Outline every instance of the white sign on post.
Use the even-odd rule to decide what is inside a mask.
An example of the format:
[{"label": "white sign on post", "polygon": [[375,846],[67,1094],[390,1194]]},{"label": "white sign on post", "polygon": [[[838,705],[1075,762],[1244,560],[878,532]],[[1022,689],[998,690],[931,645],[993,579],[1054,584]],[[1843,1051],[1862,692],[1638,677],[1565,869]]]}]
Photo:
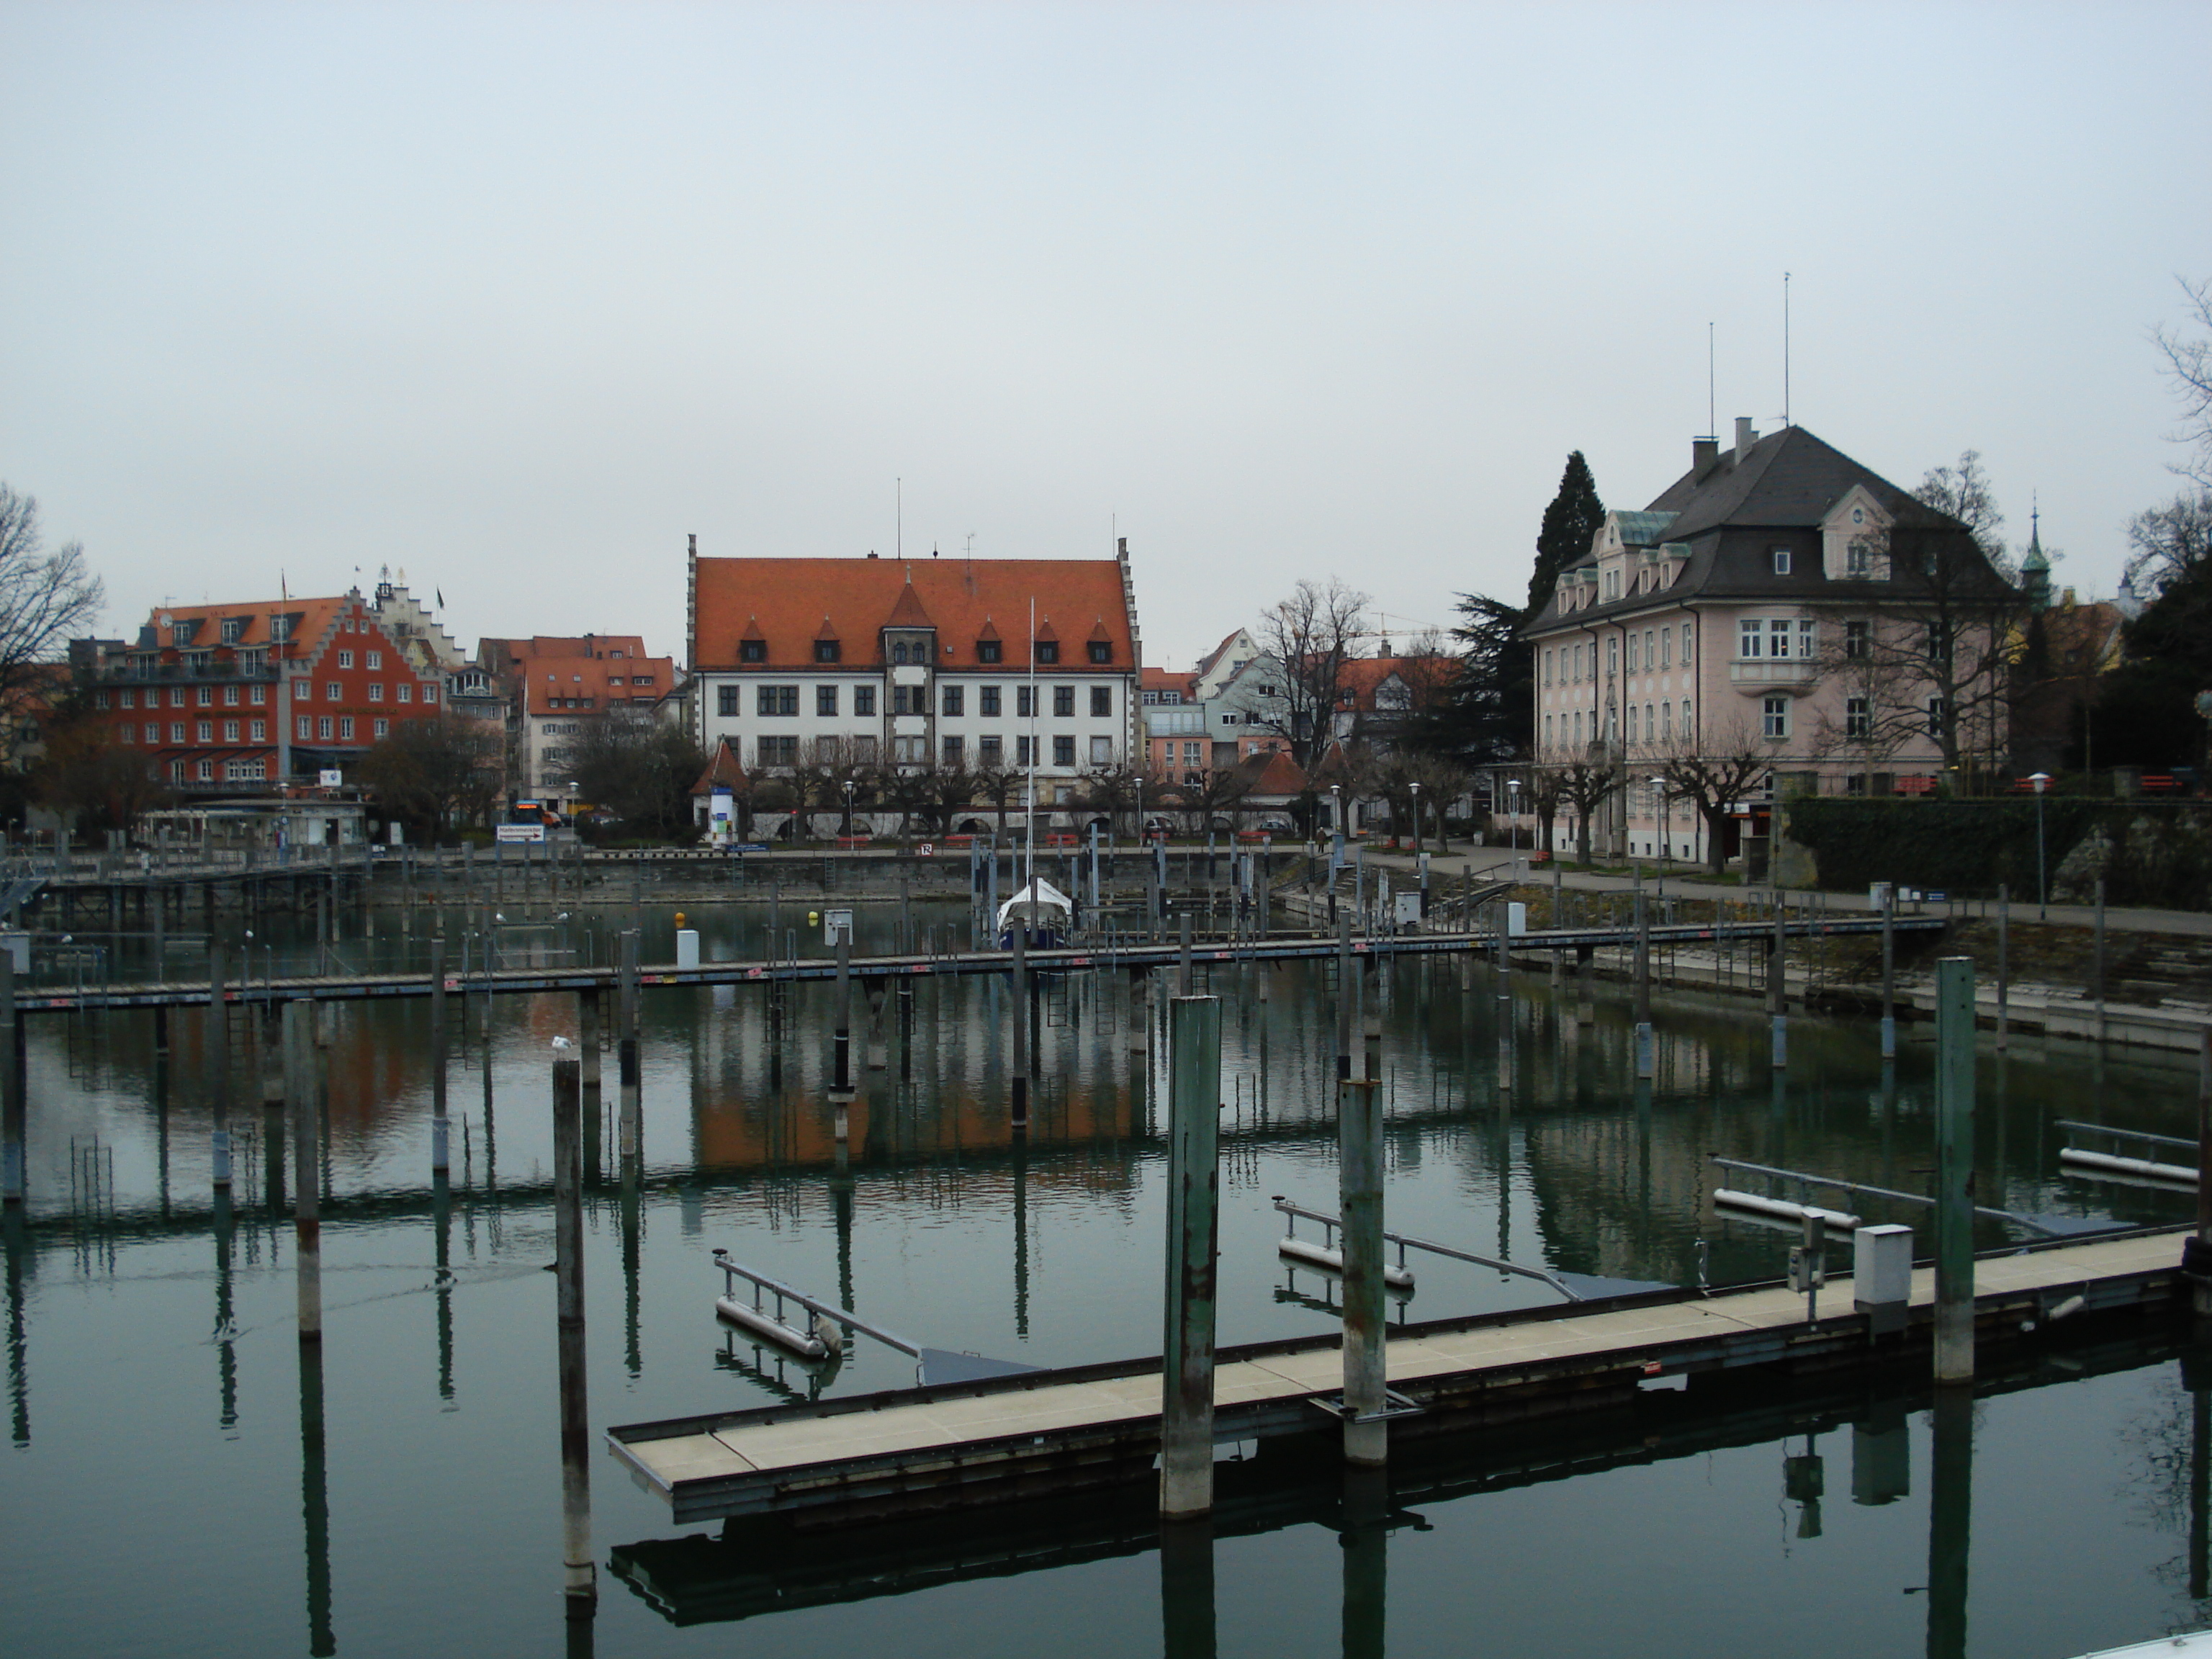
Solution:
[{"label": "white sign on post", "polygon": [[343,771],[339,769],[326,768],[319,769],[319,787],[338,787],[343,785]]},{"label": "white sign on post", "polygon": [[851,942],[853,936],[853,912],[849,909],[830,909],[823,913],[825,942],[833,946],[841,942]]},{"label": "white sign on post", "polygon": [[495,827],[496,840],[501,843],[544,843],[546,839],[546,827],[543,824],[505,823]]}]

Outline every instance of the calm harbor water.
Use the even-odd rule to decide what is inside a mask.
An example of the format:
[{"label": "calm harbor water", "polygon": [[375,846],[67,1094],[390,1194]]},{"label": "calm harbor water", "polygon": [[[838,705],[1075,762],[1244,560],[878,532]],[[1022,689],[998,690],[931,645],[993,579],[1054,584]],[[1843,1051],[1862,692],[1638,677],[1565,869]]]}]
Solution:
[{"label": "calm harbor water", "polygon": [[[0,1635],[9,1653],[551,1651],[562,1643],[549,1100],[553,1038],[575,1034],[568,1000],[472,998],[452,1074],[455,1167],[445,1192],[429,1182],[426,1006],[347,1007],[331,1031],[320,1376],[295,1341],[290,1209],[273,1198],[260,1113],[240,1106],[239,1179],[227,1208],[210,1201],[202,1030],[181,1013],[161,1059],[147,1015],[32,1021],[32,1204],[5,1224],[9,1454],[0,1462]],[[1378,1498],[1290,1442],[1234,1470],[1208,1558],[1218,1646],[1231,1654],[1698,1651],[1746,1641],[1820,1654],[1918,1651],[1937,1613],[1946,1652],[2063,1656],[2203,1623],[2203,1381],[2192,1358],[2149,1340],[2088,1351],[2000,1381],[1972,1413],[1969,1503],[1931,1527],[1935,1425],[1908,1380],[1835,1400],[1653,1396],[1638,1424],[1409,1452]],[[829,992],[799,990],[778,1054],[762,988],[646,994],[643,1153],[626,1172],[601,1134],[586,1200],[587,1347],[594,1425],[902,1386],[911,1362],[865,1340],[826,1378],[738,1341],[712,1319],[714,1248],[930,1345],[1052,1366],[1158,1351],[1164,1200],[1156,1082],[1130,1051],[1122,976],[1083,975],[1043,988],[1036,1119],[1024,1146],[1004,1126],[1010,997],[1000,980],[927,981],[915,988],[911,1046],[866,1075],[842,1164],[826,1105]],[[1556,1269],[1677,1284],[1776,1277],[1790,1239],[1712,1215],[1711,1152],[1917,1189],[1933,1160],[1928,1044],[1911,1041],[1885,1071],[1869,1028],[1799,1017],[1782,1077],[1752,1004],[1661,992],[1659,1079],[1631,1085],[1626,1006],[1607,1000],[1582,1030],[1540,975],[1513,977],[1516,1086],[1495,1089],[1498,985],[1407,957],[1382,969],[1389,1224],[1409,1233]],[[604,1458],[592,1464],[603,1653],[722,1652],[739,1640],[954,1652],[1183,1653],[1204,1576],[1184,1544],[1163,1559],[1138,1499],[788,1541],[699,1541]],[[1334,1208],[1329,975],[1312,965],[1213,972],[1226,1009],[1220,1335],[1225,1343],[1328,1331],[1325,1285],[1279,1265],[1273,1194]],[[2194,1073],[2178,1065],[2019,1041],[1981,1060],[1980,1201],[2060,1224],[2184,1220],[2186,1197],[2061,1177],[2059,1117],[2188,1133]],[[607,928],[641,923],[647,960],[669,955],[666,909],[514,919],[507,951],[607,953]],[[1544,1288],[1470,1266],[1420,1259],[1414,1318],[1551,1301]],[[695,908],[710,957],[757,954],[765,907]],[[349,966],[423,960],[425,916],[337,942]],[[1968,1589],[1930,1571],[1930,1539],[1971,1541]],[[258,940],[279,974],[313,961],[311,939]],[[889,944],[890,909],[862,912],[862,948]],[[2030,1232],[1991,1223],[1990,1246]]]}]

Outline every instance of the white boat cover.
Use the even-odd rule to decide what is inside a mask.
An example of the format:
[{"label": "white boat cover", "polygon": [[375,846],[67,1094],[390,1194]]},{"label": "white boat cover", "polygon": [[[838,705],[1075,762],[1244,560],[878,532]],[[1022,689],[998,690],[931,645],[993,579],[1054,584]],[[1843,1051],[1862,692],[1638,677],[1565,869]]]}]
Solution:
[{"label": "white boat cover", "polygon": [[1003,932],[1018,917],[1031,927],[1071,924],[1074,907],[1072,900],[1042,878],[1035,878],[1015,892],[997,911],[997,927]]}]

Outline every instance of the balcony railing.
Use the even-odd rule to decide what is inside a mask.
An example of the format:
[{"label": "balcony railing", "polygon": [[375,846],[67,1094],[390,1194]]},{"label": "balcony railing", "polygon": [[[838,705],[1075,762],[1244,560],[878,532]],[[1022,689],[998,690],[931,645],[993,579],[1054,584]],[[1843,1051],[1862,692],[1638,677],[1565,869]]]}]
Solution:
[{"label": "balcony railing", "polygon": [[1733,684],[1743,690],[1812,684],[1820,678],[1820,667],[1815,660],[1785,659],[1735,659],[1729,664],[1729,677]]}]

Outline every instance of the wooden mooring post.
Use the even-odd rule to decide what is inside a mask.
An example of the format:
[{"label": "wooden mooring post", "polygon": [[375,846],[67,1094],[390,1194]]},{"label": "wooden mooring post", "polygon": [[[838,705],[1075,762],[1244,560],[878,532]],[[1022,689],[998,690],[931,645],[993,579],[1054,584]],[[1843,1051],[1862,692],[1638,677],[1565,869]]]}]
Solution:
[{"label": "wooden mooring post", "polygon": [[1387,1425],[1380,1417],[1386,1402],[1383,1346],[1384,1328],[1381,1093],[1374,1080],[1353,1077],[1353,1046],[1360,1039],[1357,1014],[1358,964],[1351,950],[1349,917],[1340,922],[1339,957],[1337,1085],[1340,1168],[1340,1209],[1343,1270],[1343,1454],[1347,1463],[1377,1466],[1387,1461]]},{"label": "wooden mooring post", "polygon": [[1216,1328],[1221,1007],[1218,996],[1184,996],[1170,1004],[1170,1182],[1168,1194],[1165,1335],[1161,1439],[1160,1513],[1166,1519],[1206,1513],[1212,1504],[1215,1331]]},{"label": "wooden mooring post", "polygon": [[316,1006],[303,997],[287,1002],[283,1012],[283,1044],[285,1097],[288,1103],[294,1154],[296,1301],[299,1340],[319,1343],[322,1327],[322,1300],[320,1291],[319,1217],[320,1186],[319,1067],[313,1027]]},{"label": "wooden mooring post", "polygon": [[1936,963],[1937,1052],[1936,1070],[1936,1147],[1935,1380],[1938,1384],[1971,1383],[1975,1371],[1974,1336],[1973,1172],[1976,1042],[1973,969],[1970,957],[1944,957]]},{"label": "wooden mooring post", "polygon": [[1029,978],[1026,962],[1027,918],[1016,916],[1012,927],[1012,989],[1010,1014],[1012,1033],[1010,1088],[1010,1127],[1016,1137],[1026,1136],[1029,1122]]},{"label": "wooden mooring post", "polygon": [[210,1103],[210,1152],[211,1183],[216,1189],[227,1191],[232,1184],[232,1139],[229,1124],[230,1085],[228,1018],[226,994],[224,956],[221,945],[210,939],[208,959],[209,979],[204,1066]]},{"label": "wooden mooring post", "polygon": [[552,1076],[557,1359],[562,1457],[563,1575],[567,1609],[570,1619],[592,1618],[596,1607],[596,1569],[592,1553],[589,1481],[590,1434],[584,1346],[586,1335],[582,1250],[580,1068],[577,1060],[556,1059]]}]

